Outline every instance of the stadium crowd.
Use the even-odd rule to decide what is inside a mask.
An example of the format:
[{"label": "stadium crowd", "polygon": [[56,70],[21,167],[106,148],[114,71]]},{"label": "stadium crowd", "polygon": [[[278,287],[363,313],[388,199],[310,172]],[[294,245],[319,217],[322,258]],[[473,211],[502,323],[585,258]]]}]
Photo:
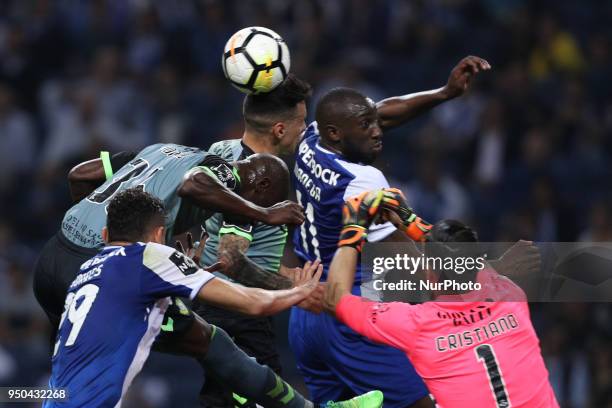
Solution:
[{"label": "stadium crowd", "polygon": [[[241,95],[224,80],[220,65],[221,50],[229,36],[239,28],[256,25],[272,28],[283,36],[291,49],[292,71],[314,85],[313,101],[326,90],[339,85],[354,87],[377,99],[443,85],[451,67],[465,54],[481,55],[493,65],[492,72],[480,76],[470,94],[446,104],[409,125],[385,135],[385,151],[377,164],[390,178],[391,184],[404,190],[415,211],[428,220],[455,218],[470,222],[480,232],[482,241],[511,241],[522,238],[537,241],[612,241],[612,97],[612,85],[607,77],[612,68],[611,37],[612,3],[602,0],[588,2],[457,0],[416,1],[398,0],[201,1],[181,0],[100,0],[85,2],[74,0],[0,1],[0,292],[0,386],[41,384],[49,368],[47,323],[31,292],[31,267],[43,242],[55,232],[69,203],[66,171],[78,162],[97,156],[101,148],[109,151],[134,150],[161,140],[206,148],[218,140],[242,136]],[[533,319],[542,342],[542,349],[558,399],[567,408],[612,407],[612,307],[607,304],[532,304]],[[153,390],[168,388],[168,378],[160,377]],[[162,397],[149,399],[150,406],[164,406]]]}]

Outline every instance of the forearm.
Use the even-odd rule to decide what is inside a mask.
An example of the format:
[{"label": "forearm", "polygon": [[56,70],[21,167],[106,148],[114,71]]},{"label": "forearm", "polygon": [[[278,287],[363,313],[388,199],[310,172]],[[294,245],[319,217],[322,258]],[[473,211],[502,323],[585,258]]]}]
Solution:
[{"label": "forearm", "polygon": [[239,230],[244,236],[228,233],[220,236],[218,251],[218,259],[224,267],[224,273],[228,276],[240,283],[246,286],[274,290],[291,288],[293,285],[291,280],[277,273],[270,272],[260,267],[250,259],[246,255],[252,236],[245,230]]},{"label": "forearm", "polygon": [[260,221],[265,221],[266,212],[265,209],[250,202],[244,199],[232,191],[204,172],[196,170],[194,173],[188,173],[185,180],[179,189],[178,194],[179,196],[192,201],[197,206],[211,211],[245,217],[249,219]]},{"label": "forearm", "polygon": [[215,279],[204,285],[198,294],[198,298],[204,302],[241,313],[254,316],[264,316],[277,313],[298,303],[304,299],[307,294],[303,287],[296,287],[291,289],[272,291],[256,288],[250,288],[235,284],[222,279]]},{"label": "forearm", "polygon": [[292,288],[292,281],[289,279],[276,273],[270,272],[260,267],[242,253],[238,251],[224,251],[219,254],[219,259],[223,264],[227,265],[224,271],[225,274],[236,281],[246,286],[273,290],[284,289]]},{"label": "forearm", "polygon": [[327,311],[333,314],[341,298],[345,295],[350,294],[353,285],[358,252],[355,248],[346,246],[338,249],[329,268],[324,304]]},{"label": "forearm", "polygon": [[257,288],[244,288],[254,292],[253,300],[255,312],[254,315],[263,316],[274,315],[299,303],[304,300],[307,296],[304,289],[301,287],[293,287],[295,288],[280,290],[275,290],[271,291]]},{"label": "forearm", "polygon": [[436,89],[422,92],[387,98],[378,102],[377,105],[381,128],[384,130],[399,126],[411,119],[420,115],[430,110],[440,104],[450,99],[444,87]]}]

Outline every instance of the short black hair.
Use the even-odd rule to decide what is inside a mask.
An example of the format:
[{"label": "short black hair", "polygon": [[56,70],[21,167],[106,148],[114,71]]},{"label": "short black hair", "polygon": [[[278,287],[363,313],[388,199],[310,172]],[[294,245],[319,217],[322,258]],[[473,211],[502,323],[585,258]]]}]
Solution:
[{"label": "short black hair", "polygon": [[165,219],[165,209],[162,201],[151,194],[144,191],[141,188],[137,187],[128,189],[118,193],[110,202],[107,208],[107,225],[109,241],[116,241],[135,242],[142,241],[147,233],[153,228],[164,225]]},{"label": "short black hair", "polygon": [[459,242],[478,242],[478,235],[471,227],[459,221],[451,219],[446,219],[437,222],[426,236],[428,242],[442,242],[446,243]]},{"label": "short black hair", "polygon": [[354,89],[345,87],[336,87],[325,93],[317,103],[315,117],[320,129],[330,124],[338,124],[337,121],[345,117],[348,112],[347,108],[350,102],[355,103],[362,103],[367,99],[365,95]]},{"label": "short black hair", "polygon": [[[482,256],[477,233],[469,226],[460,221],[449,219],[445,219],[434,224],[430,232],[426,234],[426,241],[425,252],[428,257],[453,258],[469,257],[474,259],[478,257]],[[474,279],[478,270],[472,269],[459,274],[445,270],[436,271],[440,276],[441,280],[470,281]]]},{"label": "short black hair", "polygon": [[292,74],[289,74],[287,78],[276,88],[270,92],[259,94],[250,94],[245,97],[243,105],[243,113],[246,124],[248,128],[260,133],[264,132],[278,120],[284,120],[290,117],[298,103],[307,101],[312,92],[311,85]]}]

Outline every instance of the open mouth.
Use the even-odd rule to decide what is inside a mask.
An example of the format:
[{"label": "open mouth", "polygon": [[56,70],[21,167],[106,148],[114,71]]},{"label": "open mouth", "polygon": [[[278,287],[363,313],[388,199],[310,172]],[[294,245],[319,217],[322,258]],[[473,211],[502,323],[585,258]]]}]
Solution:
[{"label": "open mouth", "polygon": [[382,140],[377,140],[373,145],[373,150],[378,151],[382,150],[383,144]]}]

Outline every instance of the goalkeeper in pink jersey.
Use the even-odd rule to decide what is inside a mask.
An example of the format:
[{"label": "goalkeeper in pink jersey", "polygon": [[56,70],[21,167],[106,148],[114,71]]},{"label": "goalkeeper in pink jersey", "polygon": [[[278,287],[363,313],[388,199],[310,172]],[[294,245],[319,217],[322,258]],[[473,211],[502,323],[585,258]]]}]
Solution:
[{"label": "goalkeeper in pink jersey", "polygon": [[[539,346],[539,341],[531,323],[528,305],[523,291],[510,280],[489,268],[472,273],[472,280],[482,284],[481,291],[463,292],[443,291],[432,293],[435,300],[416,305],[405,303],[378,303],[350,294],[358,255],[370,225],[376,217],[382,214],[404,229],[415,218],[399,190],[381,190],[376,192],[365,192],[346,201],[343,213],[343,227],[338,248],[330,268],[326,293],[326,307],[342,322],[357,332],[374,341],[395,347],[405,352],[435,398],[440,408],[498,408],[558,408]],[[471,228],[458,221],[445,220],[436,223],[427,234],[427,241],[442,243],[449,253],[457,250],[456,242],[477,242],[477,235]],[[440,282],[450,278],[443,272],[427,271],[428,279]],[[476,317],[460,322],[446,317],[461,314]]]}]

